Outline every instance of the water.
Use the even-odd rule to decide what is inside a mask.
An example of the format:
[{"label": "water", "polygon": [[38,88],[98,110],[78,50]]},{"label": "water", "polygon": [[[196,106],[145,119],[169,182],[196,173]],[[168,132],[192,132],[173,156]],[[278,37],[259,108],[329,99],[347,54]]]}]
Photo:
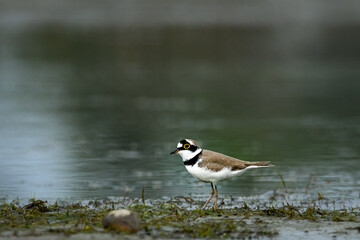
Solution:
[{"label": "water", "polygon": [[[147,197],[152,198],[197,194],[208,195],[211,190],[209,184],[198,182],[186,172],[179,156],[169,155],[180,139],[194,138],[204,147],[249,161],[271,161],[277,168],[248,171],[244,176],[218,184],[221,196],[259,196],[273,190],[284,191],[279,174],[283,177],[289,192],[317,197],[318,191],[333,199],[359,200],[360,190],[360,109],[360,57],[358,21],[348,16],[336,24],[317,19],[308,27],[293,19],[291,27],[281,24],[275,19],[268,24],[256,22],[252,24],[238,19],[231,23],[223,22],[219,25],[194,19],[194,24],[176,23],[164,24],[163,19],[146,24],[140,17],[134,26],[128,22],[115,24],[110,16],[95,24],[96,14],[104,11],[90,3],[87,23],[45,14],[38,16],[15,11],[2,15],[0,46],[0,199],[28,198],[65,199],[81,199],[119,197],[128,192],[129,196],[140,196],[143,188]],[[17,8],[9,3],[3,5],[9,9]],[[44,7],[55,11],[50,5]]]}]

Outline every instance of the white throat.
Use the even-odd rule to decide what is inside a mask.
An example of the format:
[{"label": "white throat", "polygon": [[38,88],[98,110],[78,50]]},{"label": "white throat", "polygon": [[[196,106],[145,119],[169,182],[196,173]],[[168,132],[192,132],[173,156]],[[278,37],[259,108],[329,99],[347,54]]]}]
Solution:
[{"label": "white throat", "polygon": [[186,161],[191,159],[200,153],[203,150],[200,148],[198,149],[194,152],[192,152],[188,150],[182,150],[177,153],[182,157],[183,161]]}]

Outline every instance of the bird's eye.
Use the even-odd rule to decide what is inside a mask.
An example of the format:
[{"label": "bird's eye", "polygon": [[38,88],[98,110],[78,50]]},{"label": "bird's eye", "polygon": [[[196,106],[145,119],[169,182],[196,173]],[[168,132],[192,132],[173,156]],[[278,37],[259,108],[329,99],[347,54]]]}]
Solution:
[{"label": "bird's eye", "polygon": [[190,148],[190,144],[184,144],[183,148],[184,146],[184,149],[189,149]]}]

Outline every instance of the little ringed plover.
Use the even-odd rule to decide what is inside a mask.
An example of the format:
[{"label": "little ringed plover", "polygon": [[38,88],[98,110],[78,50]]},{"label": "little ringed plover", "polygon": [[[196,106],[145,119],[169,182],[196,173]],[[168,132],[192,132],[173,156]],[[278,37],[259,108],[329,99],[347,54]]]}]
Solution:
[{"label": "little ringed plover", "polygon": [[242,175],[246,171],[253,168],[268,167],[274,166],[268,161],[250,162],[241,160],[213,151],[201,149],[198,143],[191,139],[183,139],[178,143],[177,148],[170,154],[178,154],[182,157],[185,167],[190,174],[201,181],[211,183],[212,191],[211,195],[203,207],[204,210],[215,193],[216,197],[213,207],[214,212],[215,211],[218,198],[218,192],[216,183],[233,177]]}]

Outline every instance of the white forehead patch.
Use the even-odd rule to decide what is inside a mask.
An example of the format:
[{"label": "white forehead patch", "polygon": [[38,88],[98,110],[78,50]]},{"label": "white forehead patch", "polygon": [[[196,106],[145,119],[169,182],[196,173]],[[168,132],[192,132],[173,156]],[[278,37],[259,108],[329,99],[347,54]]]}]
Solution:
[{"label": "white forehead patch", "polygon": [[179,142],[177,145],[177,148],[180,148],[184,145]]}]

